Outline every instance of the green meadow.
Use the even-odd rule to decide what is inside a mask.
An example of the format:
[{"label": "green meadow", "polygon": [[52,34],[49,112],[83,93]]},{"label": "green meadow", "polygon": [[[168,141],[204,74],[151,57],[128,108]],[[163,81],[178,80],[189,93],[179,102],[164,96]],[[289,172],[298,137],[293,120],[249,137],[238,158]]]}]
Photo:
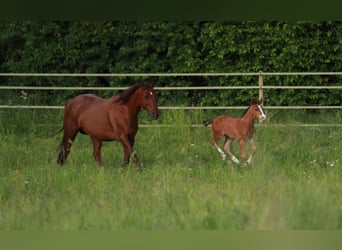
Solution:
[{"label": "green meadow", "polygon": [[[116,142],[104,143],[102,151],[103,168],[98,168],[92,156],[92,145],[88,136],[78,135],[71,149],[67,164],[61,167],[56,164],[57,149],[63,133],[51,135],[61,127],[62,111],[26,110],[0,110],[0,230],[156,230],[160,229],[175,230],[209,230],[213,229],[238,230],[338,229],[342,229],[342,135],[340,126],[300,126],[304,124],[342,124],[342,111],[317,112],[291,111],[267,111],[269,118],[264,124],[256,123],[255,139],[258,149],[251,166],[237,165],[227,160],[223,162],[218,152],[210,144],[211,129],[200,126],[191,126],[216,115],[198,111],[164,111],[159,121],[151,121],[143,110],[140,119],[141,123],[153,126],[140,128],[136,138],[135,150],[139,157],[144,171],[140,174],[132,164],[122,168],[123,152],[120,144]],[[239,157],[237,142],[233,142],[233,153]],[[234,111],[238,115],[242,111]]]}]

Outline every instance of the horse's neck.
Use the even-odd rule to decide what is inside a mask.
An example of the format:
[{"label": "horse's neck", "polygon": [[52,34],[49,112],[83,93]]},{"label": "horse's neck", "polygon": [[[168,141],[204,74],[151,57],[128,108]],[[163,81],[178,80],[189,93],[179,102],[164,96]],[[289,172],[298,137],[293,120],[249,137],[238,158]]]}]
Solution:
[{"label": "horse's neck", "polygon": [[257,117],[253,117],[250,112],[250,110],[248,110],[242,118],[241,116],[241,121],[243,121],[245,123],[249,130],[253,129],[254,127],[254,122],[256,118]]},{"label": "horse's neck", "polygon": [[138,100],[139,100],[139,94],[137,90],[135,93],[133,93],[129,100],[126,104],[127,106],[132,119],[137,121],[137,118],[139,113],[141,109],[141,107]]}]

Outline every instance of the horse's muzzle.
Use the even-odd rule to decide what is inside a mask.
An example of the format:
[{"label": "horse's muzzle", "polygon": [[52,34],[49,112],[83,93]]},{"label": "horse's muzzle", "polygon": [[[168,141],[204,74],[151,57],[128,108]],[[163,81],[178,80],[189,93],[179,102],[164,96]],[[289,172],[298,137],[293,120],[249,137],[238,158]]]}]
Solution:
[{"label": "horse's muzzle", "polygon": [[155,120],[159,118],[160,114],[159,111],[153,111],[149,113],[151,114],[150,115],[152,118],[153,119]]}]

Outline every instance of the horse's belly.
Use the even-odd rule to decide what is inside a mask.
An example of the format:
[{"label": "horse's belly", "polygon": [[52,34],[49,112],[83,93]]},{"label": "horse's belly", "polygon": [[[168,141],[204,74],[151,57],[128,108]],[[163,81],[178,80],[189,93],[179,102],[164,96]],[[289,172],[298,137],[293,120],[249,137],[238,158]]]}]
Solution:
[{"label": "horse's belly", "polygon": [[111,125],[105,117],[101,117],[101,115],[85,118],[79,120],[79,124],[80,130],[81,130],[86,134],[93,138],[95,138],[99,140],[104,140],[108,141],[117,140],[116,132],[114,131],[112,126]]},{"label": "horse's belly", "polygon": [[83,113],[79,120],[79,127],[87,134],[91,137],[100,140],[104,141],[108,141],[119,140],[123,135],[128,136],[136,133],[137,129],[137,124],[131,122],[122,114],[122,110],[118,110],[115,112],[106,112],[104,111],[106,107],[102,107],[96,109],[90,108]]},{"label": "horse's belly", "polygon": [[89,126],[91,127],[86,126],[82,126],[82,128],[90,137],[98,139],[98,140],[109,141],[117,140],[117,136],[115,132],[115,131],[111,130],[113,129],[109,127],[101,127],[101,128],[94,126]]}]

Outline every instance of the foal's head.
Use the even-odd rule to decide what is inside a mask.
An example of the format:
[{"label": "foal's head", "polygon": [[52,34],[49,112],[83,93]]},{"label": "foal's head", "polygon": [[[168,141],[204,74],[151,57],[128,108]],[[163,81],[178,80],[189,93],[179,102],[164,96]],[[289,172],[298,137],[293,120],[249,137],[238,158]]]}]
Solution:
[{"label": "foal's head", "polygon": [[252,116],[257,118],[262,122],[266,120],[266,116],[263,110],[262,104],[262,100],[256,101],[252,100],[251,103],[249,110],[250,111]]},{"label": "foal's head", "polygon": [[159,115],[160,115],[157,103],[157,95],[154,89],[154,83],[149,82],[145,82],[147,83],[144,83],[141,91],[142,91],[142,93],[139,98],[140,98],[140,103],[141,107],[148,111],[150,115],[153,119],[158,119]]}]

